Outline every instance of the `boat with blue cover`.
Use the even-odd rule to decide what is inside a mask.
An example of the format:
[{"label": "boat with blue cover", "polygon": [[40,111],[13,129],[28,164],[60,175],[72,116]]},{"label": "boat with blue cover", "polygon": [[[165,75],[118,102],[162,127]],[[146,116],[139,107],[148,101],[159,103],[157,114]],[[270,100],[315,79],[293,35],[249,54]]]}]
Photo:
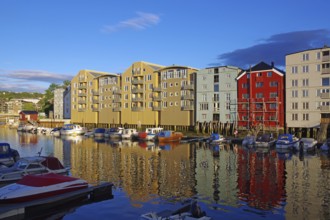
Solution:
[{"label": "boat with blue cover", "polygon": [[292,134],[280,134],[276,142],[276,148],[281,149],[290,149],[299,150],[300,139],[294,135]]}]

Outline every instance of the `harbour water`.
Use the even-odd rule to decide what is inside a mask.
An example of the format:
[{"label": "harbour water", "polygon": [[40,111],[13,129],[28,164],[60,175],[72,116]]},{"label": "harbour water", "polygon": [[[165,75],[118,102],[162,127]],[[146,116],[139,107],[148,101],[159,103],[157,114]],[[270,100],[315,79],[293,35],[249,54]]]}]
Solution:
[{"label": "harbour water", "polygon": [[78,136],[56,137],[38,134],[22,133],[0,126],[0,141],[10,143],[12,148],[17,149],[22,157],[37,155],[41,150],[41,155],[52,155],[59,158],[65,166],[69,166],[71,170],[70,175],[87,180],[91,184],[98,184],[102,182],[112,182],[114,186],[113,190],[114,198],[74,208],[58,216],[63,219],[139,219],[140,215],[147,212],[178,208],[189,199],[197,200],[202,209],[213,219],[330,219],[330,156],[317,151],[312,154],[303,154],[288,152],[279,153],[274,149],[249,149],[236,145],[227,145],[210,146],[203,142],[174,144],[159,146],[151,142],[111,141],[107,139],[97,139]]}]

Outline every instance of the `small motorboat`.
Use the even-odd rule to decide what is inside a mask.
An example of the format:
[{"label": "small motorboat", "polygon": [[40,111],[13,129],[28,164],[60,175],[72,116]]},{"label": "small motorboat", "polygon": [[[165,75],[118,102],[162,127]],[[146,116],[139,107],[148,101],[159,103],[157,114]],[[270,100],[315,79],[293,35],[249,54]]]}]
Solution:
[{"label": "small motorboat", "polygon": [[63,135],[84,135],[86,133],[87,129],[77,124],[65,124],[60,130],[60,134]]},{"label": "small motorboat", "polygon": [[113,127],[115,128],[110,128],[107,130],[106,131],[104,135],[104,137],[112,139],[121,139],[122,137],[122,135],[124,128],[120,127]]},{"label": "small motorboat", "polygon": [[160,143],[167,142],[165,143],[170,142],[176,142],[181,140],[183,136],[183,134],[182,132],[178,132],[169,130],[165,131],[162,131],[157,134],[156,138]]},{"label": "small motorboat", "polygon": [[75,191],[89,187],[89,184],[84,180],[67,176],[51,173],[50,174],[34,175],[29,175],[25,176],[20,180],[16,183],[11,184],[0,188],[0,203],[13,203],[33,201],[34,200],[47,198],[58,195]]},{"label": "small motorboat", "polygon": [[68,174],[68,168],[65,168],[58,159],[59,158],[54,157],[38,156],[33,157],[22,157],[10,167],[0,169],[0,185],[4,185],[15,182],[23,178],[23,176],[31,174],[38,174],[53,173],[65,175]]},{"label": "small motorboat", "polygon": [[106,130],[105,128],[96,128],[93,133],[94,137],[99,138],[103,138],[105,134]]},{"label": "small motorboat", "polygon": [[286,149],[290,149],[299,150],[299,145],[300,143],[299,138],[292,134],[280,134],[276,142],[276,148]]},{"label": "small motorboat", "polygon": [[136,129],[132,128],[126,128],[125,130],[124,128],[122,135],[122,139],[129,140],[133,139],[133,138],[138,136],[138,131]]},{"label": "small motorboat", "polygon": [[140,140],[144,140],[151,141],[155,140],[156,135],[160,132],[163,131],[163,128],[159,127],[154,127],[156,128],[145,128],[147,129],[143,132],[139,132],[138,135],[138,139]]},{"label": "small motorboat", "polygon": [[273,138],[272,134],[266,133],[265,134],[259,135],[257,137],[255,141],[254,146],[260,148],[265,147],[267,148],[274,147],[276,142],[276,139]]},{"label": "small motorboat", "polygon": [[314,151],[316,149],[317,141],[313,138],[301,138],[300,141],[300,145],[298,146],[303,148],[299,150],[308,151],[306,152],[310,151]]},{"label": "small motorboat", "polygon": [[200,207],[197,203],[196,201],[195,201],[190,204],[184,206],[174,211],[170,210],[166,210],[159,212],[151,212],[141,215],[141,219],[148,220],[196,220],[209,220],[212,218],[207,216],[206,217],[206,213],[202,211]]},{"label": "small motorboat", "polygon": [[213,144],[217,144],[221,143],[225,141],[225,138],[220,134],[216,133],[212,133],[207,141],[208,143]]},{"label": "small motorboat", "polygon": [[0,166],[8,167],[9,166],[13,165],[20,157],[20,156],[17,150],[11,148],[9,143],[5,143],[4,142],[0,143]]}]

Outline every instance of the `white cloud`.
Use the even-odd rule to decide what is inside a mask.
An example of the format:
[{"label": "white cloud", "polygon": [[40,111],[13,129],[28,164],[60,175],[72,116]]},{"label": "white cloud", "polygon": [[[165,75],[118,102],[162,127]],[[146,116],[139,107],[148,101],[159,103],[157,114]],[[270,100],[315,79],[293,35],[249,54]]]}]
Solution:
[{"label": "white cloud", "polygon": [[150,13],[138,12],[137,13],[138,16],[133,18],[122,21],[114,25],[107,25],[103,27],[102,31],[107,32],[115,32],[120,30],[121,29],[128,29],[143,30],[147,28],[158,24],[160,20],[160,16],[155,14]]}]

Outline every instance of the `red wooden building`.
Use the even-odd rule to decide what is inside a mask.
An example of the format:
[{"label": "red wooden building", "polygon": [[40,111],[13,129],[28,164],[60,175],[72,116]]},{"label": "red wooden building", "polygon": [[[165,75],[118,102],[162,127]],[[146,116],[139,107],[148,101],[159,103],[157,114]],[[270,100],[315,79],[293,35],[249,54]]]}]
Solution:
[{"label": "red wooden building", "polygon": [[247,129],[257,125],[263,125],[264,129],[274,130],[275,129],[284,129],[284,119],[285,121],[284,111],[285,85],[284,72],[274,67],[273,63],[269,65],[261,61],[260,63],[252,67],[248,70],[243,71],[236,79],[237,81],[237,121],[238,129]]},{"label": "red wooden building", "polygon": [[32,122],[36,122],[38,119],[38,112],[36,111],[30,111],[24,110],[19,113],[19,120],[22,122],[28,122],[28,121]]}]

